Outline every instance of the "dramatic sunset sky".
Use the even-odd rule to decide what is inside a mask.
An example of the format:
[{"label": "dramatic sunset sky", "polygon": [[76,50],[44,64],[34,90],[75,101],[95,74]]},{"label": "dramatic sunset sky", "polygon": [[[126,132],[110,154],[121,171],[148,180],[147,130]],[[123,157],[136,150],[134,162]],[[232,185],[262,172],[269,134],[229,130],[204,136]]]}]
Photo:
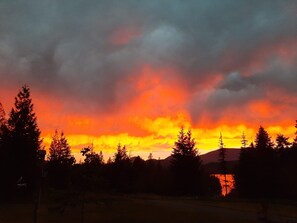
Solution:
[{"label": "dramatic sunset sky", "polygon": [[169,156],[180,126],[191,127],[201,154],[217,148],[219,134],[222,132],[226,147],[240,147],[241,134],[244,130],[250,144],[260,124],[266,128],[274,139],[279,132],[293,138],[295,121],[297,113],[297,0],[251,0],[247,1],[233,0],[124,0],[118,1],[86,0],[0,0],[0,100],[8,114],[13,104],[14,97],[24,83],[30,86],[35,110],[46,149],[56,128],[64,131],[75,154],[85,145],[93,144],[97,151],[102,150],[106,157],[112,156],[118,143],[126,145],[131,156],[140,155],[145,159],[151,151],[155,158]]}]

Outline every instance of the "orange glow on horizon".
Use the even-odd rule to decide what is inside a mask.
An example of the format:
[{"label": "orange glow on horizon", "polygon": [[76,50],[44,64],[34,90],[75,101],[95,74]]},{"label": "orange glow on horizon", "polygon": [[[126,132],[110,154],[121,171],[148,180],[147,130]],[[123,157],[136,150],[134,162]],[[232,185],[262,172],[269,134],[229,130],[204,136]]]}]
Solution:
[{"label": "orange glow on horizon", "polygon": [[[114,155],[118,142],[126,146],[131,156],[141,155],[145,160],[149,153],[153,153],[154,158],[164,158],[170,155],[181,126],[187,129],[191,127],[200,155],[218,148],[218,139],[221,131],[226,148],[240,148],[242,131],[250,143],[254,141],[259,125],[263,125],[274,140],[277,135],[281,133],[293,139],[295,130],[294,125],[294,114],[290,114],[286,117],[284,113],[288,105],[297,100],[276,89],[267,95],[286,103],[279,105],[267,100],[251,100],[240,108],[235,106],[225,109],[223,114],[217,118],[210,115],[216,112],[203,111],[195,121],[188,108],[188,102],[193,99],[186,85],[178,72],[170,67],[159,69],[146,65],[133,74],[133,78],[122,80],[116,87],[115,104],[113,110],[107,112],[94,110],[90,111],[77,111],[71,108],[71,99],[64,99],[47,94],[32,88],[32,97],[39,126],[42,132],[44,146],[48,149],[53,134],[56,129],[64,132],[78,161],[82,160],[79,151],[85,146],[93,144],[96,152],[102,150],[106,160]],[[199,88],[203,88],[198,98],[198,103],[203,104],[212,91],[213,85],[217,85],[222,78],[222,74],[217,73],[214,79],[207,79],[196,89],[199,94]],[[0,98],[8,114],[8,109],[13,103],[13,99],[17,91],[0,89],[1,95],[7,95],[4,100]],[[276,117],[277,123],[273,122],[271,117]],[[65,100],[70,100],[66,105]]]},{"label": "orange glow on horizon", "polygon": [[[128,151],[131,156],[135,156],[139,155],[145,159],[148,157],[149,153],[153,153],[154,158],[165,158],[170,155],[182,123],[183,118],[179,117],[179,119],[172,119],[164,117],[154,120],[146,119],[142,124],[142,128],[149,129],[150,133],[145,136],[133,136],[126,132],[120,134],[100,135],[69,134],[66,132],[67,139],[72,148],[72,150],[76,157],[80,157],[79,151],[86,146],[93,145],[96,151],[103,151],[106,160],[115,153],[118,143],[120,143],[127,146]],[[192,132],[197,144],[196,145],[200,154],[203,154],[213,150],[218,149],[218,139],[221,131],[222,132],[224,144],[226,148],[240,148],[241,144],[241,138],[242,132],[244,132],[249,143],[253,142],[257,133],[257,129],[249,128],[244,125],[232,126],[225,126],[227,125],[209,129],[191,128]],[[266,129],[274,141],[278,133],[281,133],[291,137],[291,141],[295,131],[294,126],[289,127],[271,126]],[[45,145],[47,149],[51,141],[52,134],[43,134]],[[189,128],[191,123],[184,122],[185,129]]]}]

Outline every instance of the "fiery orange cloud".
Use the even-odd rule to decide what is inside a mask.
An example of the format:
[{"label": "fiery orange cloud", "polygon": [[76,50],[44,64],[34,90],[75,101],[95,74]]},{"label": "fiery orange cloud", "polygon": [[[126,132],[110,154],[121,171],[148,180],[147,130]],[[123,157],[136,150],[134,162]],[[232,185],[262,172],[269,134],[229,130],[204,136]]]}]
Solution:
[{"label": "fiery orange cloud", "polygon": [[[51,102],[47,99],[42,100],[36,99],[37,104],[36,109],[39,114],[40,119],[51,121],[50,128],[43,127],[44,131],[44,143],[49,146],[51,139],[51,129],[56,124],[58,129],[65,131],[70,143],[74,149],[74,153],[78,154],[80,149],[84,146],[93,144],[97,150],[103,150],[107,156],[111,156],[119,142],[128,146],[129,151],[144,154],[149,151],[156,152],[159,156],[164,157],[164,154],[168,155],[168,149],[171,149],[177,134],[181,126],[190,127],[189,117],[184,108],[184,104],[187,99],[187,92],[181,88],[181,84],[177,74],[173,70],[168,69],[157,70],[145,65],[135,79],[127,80],[130,84],[135,95],[131,98],[127,98],[125,102],[117,112],[108,114],[97,114],[79,115],[71,114],[71,111],[63,112],[62,101]],[[56,110],[54,111],[47,109],[49,105]],[[169,79],[165,76],[169,73],[172,75]],[[55,113],[50,117],[51,112]]]},{"label": "fiery orange cloud", "polygon": [[[126,144],[132,155],[142,154],[145,159],[149,152],[153,152],[155,157],[164,157],[169,155],[181,126],[192,129],[200,154],[218,148],[218,139],[221,131],[227,147],[240,147],[240,138],[243,130],[250,142],[254,139],[259,125],[263,125],[274,139],[279,132],[292,138],[294,134],[294,122],[296,118],[297,91],[295,86],[297,65],[296,4],[291,1],[272,1],[268,4],[255,4],[251,8],[247,0],[239,4],[233,0],[226,5],[223,1],[208,5],[194,1],[177,1],[169,4],[165,1],[132,1],[113,4],[96,1],[79,1],[71,7],[61,1],[53,7],[52,1],[48,7],[42,0],[32,4],[16,4],[4,3],[3,18],[0,22],[0,99],[8,115],[13,103],[14,98],[22,84],[28,84],[32,91],[32,96],[38,124],[42,132],[44,143],[47,149],[55,129],[64,131],[74,151],[78,155],[81,148],[93,143],[97,151],[103,150],[107,157],[112,155],[118,143]],[[31,16],[39,17],[43,19],[32,19]]]},{"label": "fiery orange cloud", "polygon": [[[240,148],[241,135],[244,131],[250,144],[254,139],[258,128],[261,123],[268,131],[274,140],[279,132],[292,138],[295,130],[293,125],[294,120],[284,118],[279,119],[279,123],[273,121],[266,117],[272,116],[281,117],[282,113],[293,99],[285,93],[277,89],[277,94],[268,92],[266,96],[284,101],[281,105],[274,104],[270,101],[262,100],[253,100],[241,107],[234,106],[224,110],[224,115],[217,120],[213,120],[210,111],[205,111],[198,117],[198,121],[194,122],[186,107],[191,97],[189,90],[177,71],[171,68],[157,69],[147,65],[130,78],[122,81],[117,87],[117,100],[124,101],[114,112],[106,113],[89,112],[81,114],[74,111],[65,106],[64,100],[49,95],[45,93],[36,91],[32,87],[32,96],[45,147],[49,147],[55,129],[64,131],[76,157],[77,161],[83,161],[79,151],[84,147],[93,144],[96,151],[102,150],[106,159],[113,156],[118,142],[126,146],[131,156],[141,155],[145,159],[151,151],[155,158],[164,158],[169,156],[181,126],[192,129],[193,136],[196,140],[200,155],[218,148],[218,139],[221,132],[223,136],[225,147]],[[207,99],[214,86],[220,82],[222,75],[218,74],[215,79],[206,80],[203,86],[206,90],[200,101]],[[12,100],[1,101],[12,107],[13,97],[16,93],[11,91],[2,91],[1,95],[6,95]],[[125,92],[125,85],[131,87],[127,98]],[[292,113],[287,117],[293,117]]]},{"label": "fiery orange cloud", "polygon": [[250,111],[253,112],[254,112],[261,117],[265,117],[274,110],[272,105],[269,102],[265,101],[252,101],[254,102],[250,103],[249,108],[250,106]]},{"label": "fiery orange cloud", "polygon": [[152,68],[148,66],[144,66],[138,75],[136,79],[132,80],[133,84],[132,86],[134,94],[138,95],[130,100],[132,101],[127,101],[123,108],[123,112],[128,114],[131,116],[137,116],[142,115],[152,117],[157,117],[161,115],[168,114],[174,115],[181,112],[185,111],[184,106],[187,100],[187,91],[183,86],[183,82],[179,79],[178,75],[174,70],[169,68],[158,70]]}]

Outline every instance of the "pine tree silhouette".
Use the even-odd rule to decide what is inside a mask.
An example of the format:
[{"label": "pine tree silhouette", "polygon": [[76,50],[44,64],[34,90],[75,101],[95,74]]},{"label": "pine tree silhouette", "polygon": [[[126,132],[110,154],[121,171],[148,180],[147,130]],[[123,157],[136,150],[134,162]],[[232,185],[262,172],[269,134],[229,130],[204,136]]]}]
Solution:
[{"label": "pine tree silhouette", "polygon": [[220,132],[219,145],[219,161],[221,165],[221,169],[222,173],[224,176],[224,183],[223,187],[225,190],[225,195],[227,195],[228,191],[228,183],[226,173],[227,175],[227,171],[226,156],[226,149],[224,148],[223,137],[222,139],[222,135]]},{"label": "pine tree silhouette", "polygon": [[114,162],[112,163],[112,167],[111,182],[114,187],[117,191],[123,192],[127,192],[131,190],[130,184],[131,172],[131,165],[129,157],[127,154],[126,146],[121,146],[121,144],[118,144],[116,153],[114,155]]},{"label": "pine tree silhouette", "polygon": [[74,157],[71,154],[71,150],[66,138],[63,132],[60,133],[60,136],[59,134],[57,130],[56,130],[49,148],[49,154],[48,158],[49,162],[56,162],[62,164],[68,164],[72,165],[75,161]]},{"label": "pine tree silhouette", "polygon": [[35,114],[33,111],[33,105],[32,100],[30,95],[30,91],[29,87],[25,85],[22,88],[15,99],[14,108],[12,108],[8,122],[8,126],[10,134],[9,148],[12,156],[12,160],[11,160],[14,164],[14,169],[12,173],[15,178],[15,183],[17,180],[22,178],[27,185],[29,190],[33,189],[35,185],[37,174],[38,150],[41,149],[41,145],[42,141],[40,137],[41,132],[38,127]]},{"label": "pine tree silhouette", "polygon": [[261,126],[260,126],[257,134],[256,137],[255,144],[256,142],[255,148],[258,149],[264,150],[267,149],[271,149],[273,148],[273,144],[271,140],[271,138],[265,129]]},{"label": "pine tree silhouette", "polygon": [[242,144],[241,148],[247,148],[247,146],[248,140],[246,139],[245,132],[243,132],[242,135],[241,146]]},{"label": "pine tree silhouette", "polygon": [[196,148],[196,143],[192,136],[191,130],[188,130],[186,134],[183,128],[181,128],[176,142],[172,152],[172,158],[171,169],[175,179],[175,184],[177,193],[182,194],[201,194],[204,192],[202,176],[202,162]]},{"label": "pine tree silhouette", "polygon": [[59,134],[57,130],[56,130],[51,142],[49,150],[48,161],[48,172],[49,184],[54,187],[56,188],[60,188],[60,189],[68,187],[70,179],[70,174],[71,166],[75,163],[75,159],[71,154],[71,150],[66,138],[63,132]]},{"label": "pine tree silhouette", "polygon": [[287,137],[282,134],[278,134],[276,140],[276,144],[275,149],[280,150],[288,149],[290,147],[291,143],[289,141],[289,137]]},{"label": "pine tree silhouette", "polygon": [[83,148],[81,151],[82,155],[85,157],[84,164],[88,165],[89,166],[94,166],[92,167],[100,166],[104,164],[103,155],[102,151],[101,151],[98,153],[94,152],[94,150],[93,146],[88,146],[90,147]]},{"label": "pine tree silhouette", "polygon": [[278,191],[277,187],[276,178],[275,174],[277,173],[277,163],[275,157],[275,152],[273,149],[273,144],[271,138],[266,130],[261,126],[260,126],[255,139],[255,145],[247,148],[242,148],[240,155],[239,164],[235,176],[236,186],[240,194],[244,196],[251,197],[270,197],[275,195]]}]

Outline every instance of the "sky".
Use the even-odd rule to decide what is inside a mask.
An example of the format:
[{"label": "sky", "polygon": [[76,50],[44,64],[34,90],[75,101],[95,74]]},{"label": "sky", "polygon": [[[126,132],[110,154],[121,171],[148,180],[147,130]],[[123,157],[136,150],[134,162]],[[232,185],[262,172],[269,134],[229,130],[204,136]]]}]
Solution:
[{"label": "sky", "polygon": [[291,0],[249,0],[186,0],[128,0],[122,1],[104,0],[0,0],[0,100],[8,114],[13,104],[14,98],[23,84],[29,85],[39,126],[47,149],[56,128],[64,131],[73,149],[73,153],[78,153],[82,147],[93,144],[96,151],[102,150],[106,157],[112,156],[118,143],[127,146],[130,156],[139,155],[146,158],[151,151],[155,158],[169,156],[181,126],[191,128],[201,154],[217,148],[220,131],[226,147],[239,147],[243,130],[249,142],[253,141],[259,125],[263,125],[274,139],[279,132],[293,138],[297,109],[297,1]]}]

